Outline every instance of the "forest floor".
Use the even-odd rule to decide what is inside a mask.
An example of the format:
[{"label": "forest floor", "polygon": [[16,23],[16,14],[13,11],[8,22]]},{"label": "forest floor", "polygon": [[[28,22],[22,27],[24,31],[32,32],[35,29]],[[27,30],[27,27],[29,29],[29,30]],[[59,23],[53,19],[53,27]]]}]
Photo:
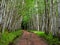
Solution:
[{"label": "forest floor", "polygon": [[19,38],[16,40],[14,45],[48,45],[45,40],[39,37],[33,33],[31,33],[27,31],[24,31],[23,29],[23,34],[21,38]]}]

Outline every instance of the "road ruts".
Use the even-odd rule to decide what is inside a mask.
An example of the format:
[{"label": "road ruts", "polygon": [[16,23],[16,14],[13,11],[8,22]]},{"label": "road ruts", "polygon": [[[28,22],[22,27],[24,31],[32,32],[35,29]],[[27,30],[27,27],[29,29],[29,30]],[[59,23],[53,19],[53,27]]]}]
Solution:
[{"label": "road ruts", "polygon": [[32,33],[26,31],[22,31],[24,32],[21,38],[17,40],[17,42],[13,45],[49,45],[41,38],[40,38],[36,35]]}]

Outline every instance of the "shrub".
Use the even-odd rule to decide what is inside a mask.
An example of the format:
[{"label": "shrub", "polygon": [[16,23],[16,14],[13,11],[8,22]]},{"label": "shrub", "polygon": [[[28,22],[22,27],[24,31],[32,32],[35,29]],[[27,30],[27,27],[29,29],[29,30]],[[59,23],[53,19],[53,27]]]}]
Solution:
[{"label": "shrub", "polygon": [[17,31],[8,33],[7,32],[3,33],[1,38],[0,41],[0,45],[7,45],[15,39],[13,38],[17,38],[15,37],[22,35],[22,31],[21,30]]},{"label": "shrub", "polygon": [[54,37],[53,36],[51,33],[47,35],[45,39],[46,39],[49,44],[50,45],[59,45],[60,42],[58,38]]}]

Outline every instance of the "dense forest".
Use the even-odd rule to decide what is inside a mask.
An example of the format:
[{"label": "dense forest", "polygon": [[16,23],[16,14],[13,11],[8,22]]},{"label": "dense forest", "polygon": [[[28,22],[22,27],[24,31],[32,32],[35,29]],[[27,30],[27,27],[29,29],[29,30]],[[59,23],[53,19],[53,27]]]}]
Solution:
[{"label": "dense forest", "polygon": [[[4,42],[5,37],[6,39],[5,41],[8,39],[6,37],[8,33],[8,37],[10,37],[8,40],[11,39],[11,42],[13,39],[14,38],[17,37],[17,36],[22,35],[23,32],[22,30],[25,30],[29,32],[33,32],[34,33],[33,31],[37,31],[37,33],[39,33],[40,32],[41,33],[41,32],[44,32],[44,34],[49,35],[50,36],[50,38],[48,38],[49,40],[53,36],[53,38],[51,40],[54,39],[55,40],[56,39],[56,43],[58,43],[58,44],[56,44],[54,43],[54,44],[53,43],[54,41],[51,41],[49,42],[50,43],[50,45],[60,45],[60,41],[57,41],[57,40],[59,40],[59,37],[60,37],[60,0],[0,0],[0,39],[1,41],[0,41],[1,42],[0,45],[5,45],[6,44],[7,45],[8,44],[8,42],[10,43],[9,41],[6,42]],[[10,37],[12,35],[12,37]],[[50,36],[51,34],[52,36]],[[56,39],[57,37],[58,39]],[[52,44],[50,42],[52,42]],[[48,36],[46,37],[47,38]],[[5,43],[3,44],[3,43]],[[41,31],[41,32],[40,32]],[[37,34],[38,35],[38,34]],[[50,35],[49,35],[50,34]],[[11,38],[12,38],[12,39]],[[54,38],[55,38],[55,39]],[[58,43],[59,42],[59,43]],[[11,45],[12,45],[12,44]]]}]

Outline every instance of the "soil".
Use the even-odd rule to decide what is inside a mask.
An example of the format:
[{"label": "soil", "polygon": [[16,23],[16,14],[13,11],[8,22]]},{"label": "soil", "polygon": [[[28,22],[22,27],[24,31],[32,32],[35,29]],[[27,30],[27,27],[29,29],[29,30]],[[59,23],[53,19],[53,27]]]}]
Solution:
[{"label": "soil", "polygon": [[23,33],[22,37],[20,38],[18,38],[18,39],[15,43],[14,45],[48,45],[45,40],[39,37],[33,33],[28,32],[24,30]]}]

